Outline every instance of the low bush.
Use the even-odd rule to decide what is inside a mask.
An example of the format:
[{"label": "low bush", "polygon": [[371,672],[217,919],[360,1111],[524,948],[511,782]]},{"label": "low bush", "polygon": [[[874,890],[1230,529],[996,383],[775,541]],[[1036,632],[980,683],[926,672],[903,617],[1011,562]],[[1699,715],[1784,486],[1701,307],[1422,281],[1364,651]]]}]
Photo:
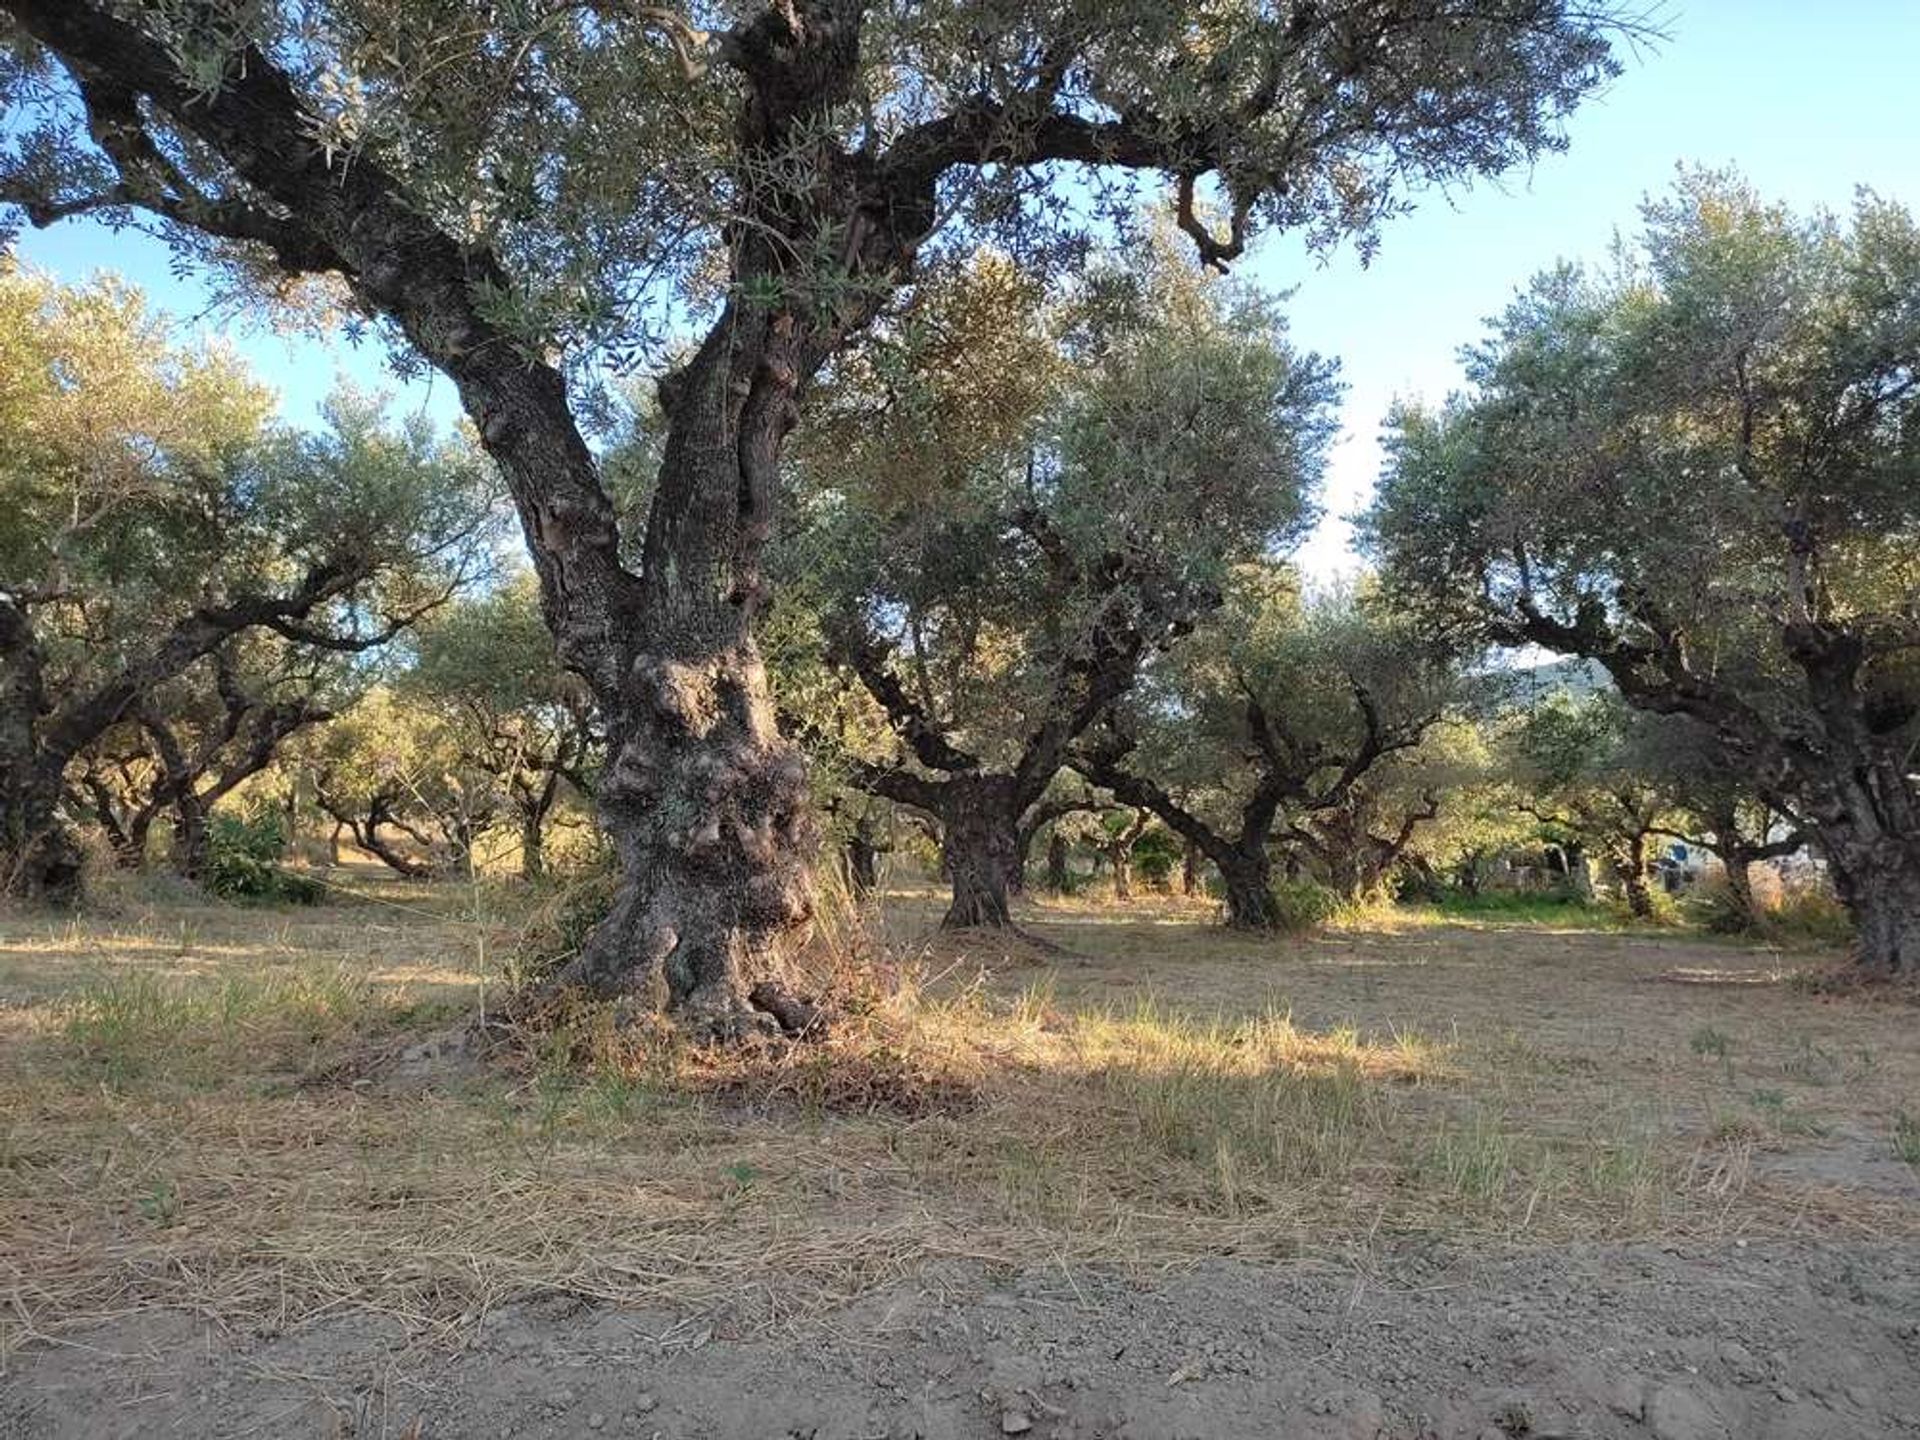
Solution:
[{"label": "low bush", "polygon": [[287,870],[280,864],[288,844],[280,816],[269,810],[250,816],[224,813],[213,815],[208,828],[208,857],[202,883],[209,892],[224,899],[269,901],[314,904],[324,897],[322,886],[310,879]]}]

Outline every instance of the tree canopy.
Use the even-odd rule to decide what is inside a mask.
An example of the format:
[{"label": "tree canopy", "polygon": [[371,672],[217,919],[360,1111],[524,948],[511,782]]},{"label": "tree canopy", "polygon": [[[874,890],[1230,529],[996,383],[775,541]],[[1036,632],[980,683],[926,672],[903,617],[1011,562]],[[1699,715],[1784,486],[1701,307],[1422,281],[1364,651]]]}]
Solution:
[{"label": "tree canopy", "polygon": [[1406,408],[1397,417],[1371,535],[1392,583],[1445,624],[1464,624],[1501,644],[1536,644],[1598,660],[1631,705],[1693,717],[1721,736],[1771,793],[1809,820],[1860,923],[1863,958],[1882,969],[1905,970],[1920,952],[1920,798],[1909,758],[1920,735],[1920,294],[1920,231],[1905,208],[1863,195],[1850,220],[1796,218],[1727,175],[1696,173],[1646,209],[1644,240],[1603,274],[1563,266],[1536,279],[1468,359],[1472,389],[1440,410]]}]

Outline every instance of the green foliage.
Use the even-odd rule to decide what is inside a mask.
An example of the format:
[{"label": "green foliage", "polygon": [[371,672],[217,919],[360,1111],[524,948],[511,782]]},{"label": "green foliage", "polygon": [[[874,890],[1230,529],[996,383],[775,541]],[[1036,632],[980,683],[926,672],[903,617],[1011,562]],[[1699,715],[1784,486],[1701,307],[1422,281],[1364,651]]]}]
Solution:
[{"label": "green foliage", "polygon": [[1162,889],[1167,888],[1175,871],[1184,862],[1184,849],[1177,837],[1163,827],[1155,825],[1149,828],[1135,843],[1133,849],[1133,863],[1140,878],[1151,887]]},{"label": "green foliage", "polygon": [[288,843],[282,818],[271,810],[262,810],[250,815],[222,812],[211,817],[208,824],[208,857],[203,883],[209,892],[226,899],[288,902],[310,905],[321,900],[325,893],[316,882],[285,870],[281,865]]},{"label": "green foliage", "polygon": [[[952,745],[990,765],[1014,765],[1042,726],[1089,722],[1088,691],[1113,688],[1218,604],[1235,566],[1292,545],[1305,533],[1334,424],[1334,366],[1292,347],[1273,303],[1246,287],[1196,275],[1169,255],[1150,249],[1138,261],[1143,304],[1092,320],[1082,299],[1053,303],[1006,258],[983,254],[926,282],[902,318],[839,368],[802,435],[798,515],[776,559],[799,602],[769,640],[786,690],[864,759],[892,760],[908,704]],[[844,686],[872,652],[904,681],[897,694],[849,697]],[[823,629],[837,669],[821,675],[817,651]]]},{"label": "green foliage", "polygon": [[1470,356],[1471,389],[1441,409],[1402,408],[1392,419],[1387,468],[1366,528],[1391,585],[1436,626],[1600,659],[1633,706],[1706,724],[1738,784],[1678,785],[1669,799],[1699,810],[1736,805],[1748,815],[1722,813],[1757,838],[1771,825],[1759,802],[1775,797],[1821,824],[1820,844],[1836,870],[1854,870],[1850,896],[1899,906],[1919,853],[1912,820],[1920,800],[1910,764],[1920,732],[1920,392],[1912,380],[1920,361],[1920,225],[1905,207],[1863,192],[1849,217],[1795,216],[1726,173],[1694,172],[1644,207],[1644,235],[1601,272],[1563,266],[1536,277]]},{"label": "green foliage", "polygon": [[[512,4],[471,11],[430,0],[340,0],[319,8],[283,0],[147,6],[128,14],[179,70],[172,83],[200,102],[271,58],[286,66],[305,133],[335,167],[362,161],[392,179],[404,205],[488,258],[482,312],[535,353],[610,354],[619,365],[658,351],[688,307],[712,303],[728,228],[744,215],[785,218],[791,266],[734,277],[750,301],[852,312],[882,281],[846,267],[848,211],[819,204],[831,177],[869,176],[856,202],[877,216],[885,199],[914,212],[938,190],[951,228],[992,239],[1046,271],[1076,264],[1089,229],[1127,215],[1140,194],[1174,175],[1202,174],[1201,216],[1216,190],[1238,215],[1216,243],[1239,246],[1261,228],[1302,229],[1321,246],[1355,236],[1363,246],[1411,190],[1501,171],[1564,145],[1564,116],[1619,69],[1608,40],[1627,25],[1606,8],[1523,0],[1479,0],[1384,17],[1358,0],[1339,0],[1296,15],[1256,4],[945,2],[847,12],[748,5],[688,11]],[[22,34],[0,96],[12,122],[0,163],[4,192],[72,210],[128,209],[67,88],[47,83],[39,54]],[[220,244],[180,223],[177,203],[163,227],[184,255],[272,295],[288,288],[258,247]],[[161,127],[155,140],[214,212],[244,191],[218,159]],[[1076,162],[1092,155],[1146,173],[1139,183],[1110,172],[1089,185]],[[992,145],[971,138],[975,116],[995,117]],[[958,143],[930,144],[948,126]]]},{"label": "green foliage", "polygon": [[1345,904],[1343,898],[1332,889],[1313,879],[1283,880],[1275,881],[1271,888],[1277,929],[1289,934],[1305,934],[1320,928],[1338,916]]}]

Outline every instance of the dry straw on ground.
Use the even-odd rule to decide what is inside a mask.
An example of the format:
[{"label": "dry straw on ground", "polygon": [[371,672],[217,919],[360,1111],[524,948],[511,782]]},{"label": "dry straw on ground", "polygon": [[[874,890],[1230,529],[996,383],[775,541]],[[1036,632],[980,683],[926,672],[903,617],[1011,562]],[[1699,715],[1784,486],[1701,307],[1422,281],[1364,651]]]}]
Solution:
[{"label": "dry straw on ground", "polygon": [[[591,1009],[489,1063],[381,1063],[474,1010],[512,918],[426,891],[384,886],[358,899],[294,915],[167,903],[97,922],[1,921],[0,1347],[126,1309],[179,1304],[223,1323],[282,1324],[340,1307],[374,1308],[426,1328],[460,1323],[513,1295],[555,1290],[635,1304],[712,1305],[724,1324],[751,1327],[847,1298],[933,1257],[1155,1268],[1206,1255],[1360,1254],[1392,1244],[1838,1229],[1907,1234],[1920,1222],[1920,1186],[1897,1156],[1896,1127],[1920,1084],[1905,1012],[1859,1000],[1822,1000],[1778,983],[1800,960],[1685,939],[1411,926],[1280,943],[1232,938],[1177,904],[1087,913],[1031,909],[1026,921],[1064,952],[1000,964],[989,946],[925,942],[926,898],[897,898],[854,977],[816,977],[854,998],[826,1043],[712,1053]],[[1726,984],[1661,984],[1681,970]]]}]

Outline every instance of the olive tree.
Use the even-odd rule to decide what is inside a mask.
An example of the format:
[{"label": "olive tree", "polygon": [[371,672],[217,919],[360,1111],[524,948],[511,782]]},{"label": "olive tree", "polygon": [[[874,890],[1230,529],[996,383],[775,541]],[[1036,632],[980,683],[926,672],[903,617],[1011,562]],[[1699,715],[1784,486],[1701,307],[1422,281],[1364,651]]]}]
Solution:
[{"label": "olive tree", "polygon": [[127,708],[124,718],[83,749],[66,768],[72,807],[99,825],[119,866],[143,869],[151,858],[150,838],[156,821],[168,819],[171,832],[170,861],[185,879],[203,880],[209,857],[209,818],[217,804],[273,765],[292,736],[332,718],[343,678],[338,657],[289,642],[271,633],[252,632],[236,637],[174,678],[143,692]]},{"label": "olive tree", "polygon": [[1797,218],[1724,175],[1696,174],[1647,209],[1644,242],[1602,274],[1564,266],[1537,279],[1469,358],[1470,390],[1442,408],[1399,412],[1370,534],[1396,586],[1446,624],[1465,624],[1501,644],[1541,646],[1598,660],[1630,706],[1695,719],[1809,827],[1855,920],[1860,964],[1887,974],[1911,974],[1920,963],[1920,792],[1911,758],[1920,739],[1920,251],[1920,229],[1903,207],[1863,195],[1849,221]]},{"label": "olive tree", "polygon": [[486,774],[518,828],[522,878],[539,879],[545,868],[545,836],[558,810],[570,797],[591,797],[598,745],[590,697],[579,679],[559,667],[538,612],[537,592],[529,576],[516,576],[492,591],[458,599],[421,626],[413,640],[413,662],[395,681],[402,694],[435,714],[463,768]]},{"label": "olive tree", "polygon": [[[1001,265],[990,262],[968,274],[903,340],[937,352],[900,368],[918,382],[882,386],[879,375],[849,386],[825,435],[839,461],[812,507],[818,518],[806,547],[822,598],[828,656],[854,678],[886,721],[886,744],[847,761],[854,784],[938,817],[952,896],[947,926],[1008,925],[1008,887],[1038,826],[1084,802],[1054,784],[1074,743],[1132,684],[1141,664],[1179,639],[1219,603],[1231,567],[1293,544],[1306,527],[1332,427],[1333,367],[1290,348],[1272,303],[1252,291],[1171,268],[1151,269],[1135,293],[1091,304],[1090,334],[1008,340],[1045,320],[1014,305],[983,305],[979,292],[1002,284]],[[975,326],[998,334],[1001,354],[989,343],[953,345],[954,332]]]},{"label": "olive tree", "polygon": [[1648,878],[1649,846],[1674,823],[1670,795],[1660,783],[1662,726],[1637,722],[1634,713],[1614,694],[1603,692],[1581,697],[1558,693],[1517,718],[1510,738],[1518,807],[1553,834],[1571,841],[1581,854],[1597,854],[1613,872],[1632,916],[1651,919],[1655,907]]},{"label": "olive tree", "polygon": [[[128,724],[136,722],[182,804],[191,758],[165,732],[164,705],[188,683],[218,689],[219,654],[244,636],[263,636],[303,651],[348,654],[381,644],[444,599],[482,560],[492,477],[482,458],[419,427],[390,426],[373,400],[347,395],[334,401],[325,430],[299,434],[267,422],[270,397],[225,357],[184,348],[133,291],[108,281],[69,290],[15,270],[0,277],[0,540],[0,887],[19,895],[70,899],[80,881],[79,850],[60,801],[75,760]],[[269,728],[293,723],[282,711]]]},{"label": "olive tree", "polygon": [[[949,0],[891,6],[836,0],[683,7],[602,0],[475,7],[452,0],[10,0],[6,194],[34,224],[86,212],[159,227],[193,257],[251,263],[252,274],[338,277],[349,300],[449,377],[516,499],[562,662],[592,686],[611,750],[597,799],[625,878],[613,910],[560,980],[605,992],[635,991],[663,970],[671,1005],[716,1035],[764,1026],[747,993],[809,914],[807,785],[798,753],[778,732],[754,635],[785,440],[811,379],[953,238],[994,230],[1033,265],[1071,263],[1116,189],[1164,188],[1202,261],[1229,264],[1261,229],[1303,228],[1319,241],[1366,236],[1414,187],[1496,172],[1561,142],[1561,119],[1616,68],[1611,7],[1554,0],[1181,4],[1150,0]],[[662,460],[637,545],[627,544],[584,428],[594,363],[648,360],[665,332],[699,335],[661,382]]]},{"label": "olive tree", "polygon": [[[1222,612],[1155,673],[1139,697],[1078,748],[1073,763],[1082,775],[1128,804],[1146,808],[1216,865],[1225,891],[1229,925],[1263,930],[1283,923],[1272,889],[1272,844],[1283,817],[1296,840],[1334,845],[1335,812],[1360,803],[1355,789],[1386,758],[1415,748],[1454,700],[1459,665],[1448,648],[1433,644],[1405,620],[1369,598],[1344,591],[1304,600],[1291,573],[1276,566],[1243,569]],[[1397,837],[1396,856],[1419,822]],[[1350,845],[1338,853],[1359,863],[1359,851]]]}]

